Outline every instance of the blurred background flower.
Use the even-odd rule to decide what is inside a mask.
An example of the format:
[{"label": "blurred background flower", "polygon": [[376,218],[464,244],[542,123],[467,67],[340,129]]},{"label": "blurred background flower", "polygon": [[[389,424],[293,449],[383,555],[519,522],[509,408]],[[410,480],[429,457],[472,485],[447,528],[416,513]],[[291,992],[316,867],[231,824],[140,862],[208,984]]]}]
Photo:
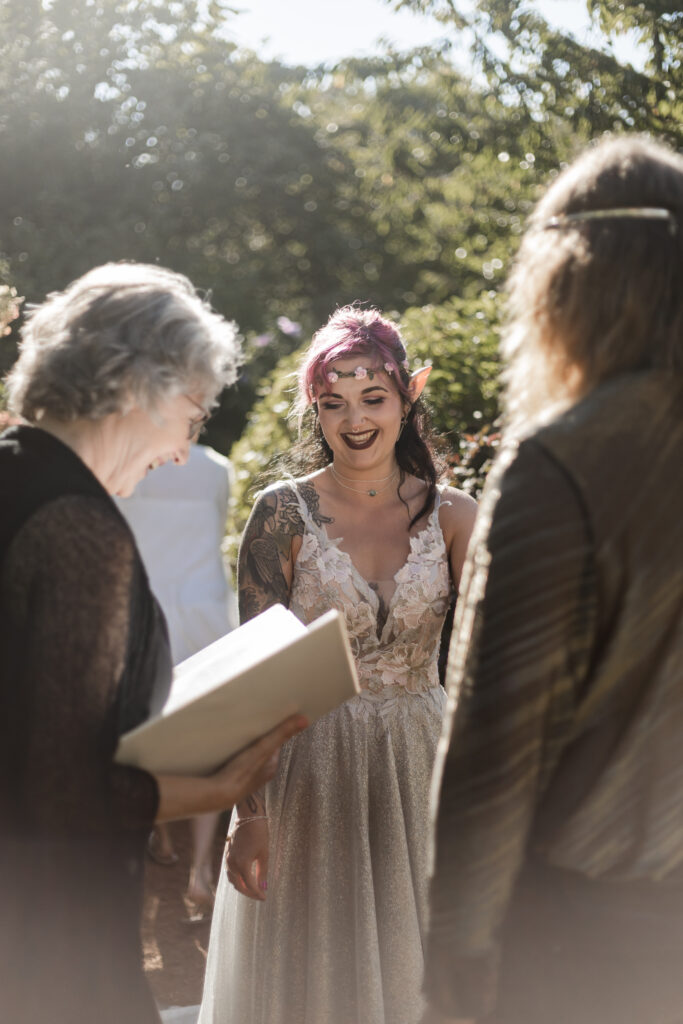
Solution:
[{"label": "blurred background flower", "polygon": [[286,316],[282,315],[277,318],[276,322],[279,329],[285,335],[292,337],[300,337],[302,332],[302,327],[300,323],[291,320]]}]

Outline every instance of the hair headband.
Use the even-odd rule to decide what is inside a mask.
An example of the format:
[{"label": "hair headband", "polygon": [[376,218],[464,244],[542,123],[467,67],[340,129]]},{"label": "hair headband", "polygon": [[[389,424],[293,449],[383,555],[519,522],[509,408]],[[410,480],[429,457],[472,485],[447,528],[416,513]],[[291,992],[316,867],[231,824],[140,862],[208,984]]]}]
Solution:
[{"label": "hair headband", "polygon": [[541,226],[542,230],[570,227],[573,223],[594,220],[619,219],[633,219],[664,220],[668,221],[668,228],[671,235],[676,235],[678,228],[678,223],[674,212],[664,207],[618,207],[612,208],[580,211],[572,213],[561,214],[552,217]]}]

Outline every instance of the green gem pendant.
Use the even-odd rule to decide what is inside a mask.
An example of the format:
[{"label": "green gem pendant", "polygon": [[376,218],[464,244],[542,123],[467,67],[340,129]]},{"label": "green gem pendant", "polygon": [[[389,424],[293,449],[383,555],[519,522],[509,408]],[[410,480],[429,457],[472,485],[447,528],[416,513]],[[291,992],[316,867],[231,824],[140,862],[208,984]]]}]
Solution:
[{"label": "green gem pendant", "polygon": [[374,497],[376,496],[377,492],[376,490],[372,489],[367,492],[369,496]]}]

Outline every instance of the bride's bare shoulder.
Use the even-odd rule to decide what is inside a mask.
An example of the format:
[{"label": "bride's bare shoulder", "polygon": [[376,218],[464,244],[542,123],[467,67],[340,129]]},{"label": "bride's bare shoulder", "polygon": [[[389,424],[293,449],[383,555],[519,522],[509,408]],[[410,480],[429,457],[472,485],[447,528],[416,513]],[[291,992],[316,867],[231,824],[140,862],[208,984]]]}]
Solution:
[{"label": "bride's bare shoulder", "polygon": [[451,486],[447,486],[440,489],[439,519],[445,534],[447,529],[450,533],[464,530],[470,534],[478,508],[476,501],[462,490]]}]

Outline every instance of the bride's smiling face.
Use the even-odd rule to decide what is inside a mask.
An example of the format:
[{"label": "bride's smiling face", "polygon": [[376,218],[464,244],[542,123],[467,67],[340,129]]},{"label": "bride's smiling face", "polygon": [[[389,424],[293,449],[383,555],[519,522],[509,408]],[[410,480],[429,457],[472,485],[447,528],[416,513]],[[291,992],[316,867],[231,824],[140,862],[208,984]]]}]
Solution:
[{"label": "bride's smiling face", "polygon": [[370,356],[357,355],[335,361],[328,371],[331,375],[354,372],[359,365],[367,371],[374,370],[373,375],[342,377],[330,381],[328,385],[320,384],[316,392],[319,420],[324,436],[334,455],[335,464],[342,463],[357,469],[370,468],[395,459],[394,447],[400,432],[405,403],[387,372],[383,368],[375,369]]}]

